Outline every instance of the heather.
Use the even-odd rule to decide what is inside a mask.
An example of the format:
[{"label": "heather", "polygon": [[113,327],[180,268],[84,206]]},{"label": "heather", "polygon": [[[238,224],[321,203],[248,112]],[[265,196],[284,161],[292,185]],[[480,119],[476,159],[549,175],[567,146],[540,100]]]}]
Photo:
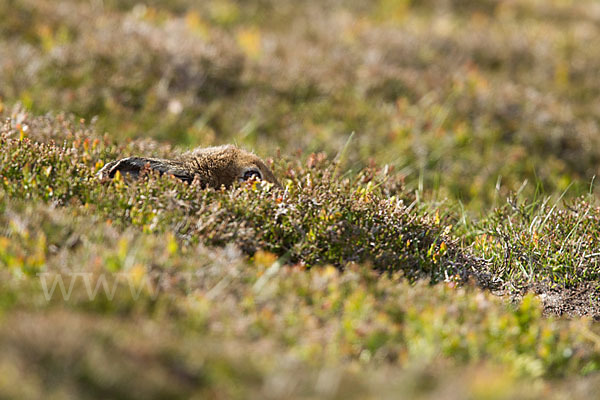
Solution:
[{"label": "heather", "polygon": [[[600,59],[591,45],[600,37],[600,10],[595,2],[462,0],[346,2],[330,1],[146,1],[9,0],[0,4],[0,339],[0,397],[19,398],[398,398],[588,398],[597,391],[600,362],[599,315],[600,208],[595,181],[599,159],[598,70]],[[95,175],[107,162],[132,155],[168,157],[191,147],[235,143],[265,158],[284,188],[255,182],[216,191],[148,172],[137,182],[121,176],[104,183]]]}]

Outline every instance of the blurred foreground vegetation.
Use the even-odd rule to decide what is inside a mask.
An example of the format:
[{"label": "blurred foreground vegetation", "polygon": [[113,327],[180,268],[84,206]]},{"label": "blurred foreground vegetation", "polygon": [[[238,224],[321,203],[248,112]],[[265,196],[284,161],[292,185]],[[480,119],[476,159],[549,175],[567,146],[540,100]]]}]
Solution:
[{"label": "blurred foreground vegetation", "polygon": [[[600,341],[600,207],[594,183],[600,157],[600,56],[591,45],[600,39],[600,3],[592,1],[397,0],[361,1],[146,1],[5,0],[0,3],[0,342],[0,398],[327,398],[590,398],[599,390]],[[108,161],[135,154],[166,157],[190,147],[234,142],[255,151],[269,162],[286,190],[259,184],[213,191],[155,175],[130,184],[118,179],[102,185],[94,175]]]}]

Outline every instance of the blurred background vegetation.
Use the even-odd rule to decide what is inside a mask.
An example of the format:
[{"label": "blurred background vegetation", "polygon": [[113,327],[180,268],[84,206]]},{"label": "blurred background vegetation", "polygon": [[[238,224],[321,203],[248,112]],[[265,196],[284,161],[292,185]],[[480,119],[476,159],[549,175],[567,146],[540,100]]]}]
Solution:
[{"label": "blurred background vegetation", "polygon": [[175,0],[132,1],[6,0],[0,4],[0,97],[7,106],[18,101],[37,113],[62,110],[96,122],[98,129],[116,138],[151,138],[185,147],[233,142],[255,149],[262,155],[307,153],[322,150],[335,157],[354,131],[344,168],[355,171],[372,162],[390,165],[406,177],[407,185],[432,197],[458,200],[477,212],[504,199],[507,193],[521,188],[530,196],[560,192],[570,187],[569,195],[589,192],[600,158],[600,82],[597,78],[600,55],[590,44],[600,40],[600,6],[596,1],[469,0],[292,1]]}]

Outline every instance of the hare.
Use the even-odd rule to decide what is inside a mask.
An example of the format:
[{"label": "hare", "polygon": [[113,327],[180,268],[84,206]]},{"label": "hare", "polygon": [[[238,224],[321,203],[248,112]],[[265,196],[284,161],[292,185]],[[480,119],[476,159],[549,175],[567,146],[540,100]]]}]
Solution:
[{"label": "hare", "polygon": [[252,179],[263,180],[273,183],[277,188],[282,186],[264,162],[254,154],[232,145],[225,145],[216,147],[200,148],[189,151],[174,159],[162,159],[139,157],[129,157],[108,163],[97,174],[102,179],[113,178],[117,172],[137,178],[145,167],[163,174],[172,175],[181,180],[190,183],[196,180],[204,187],[220,188],[221,186],[229,187],[235,182],[247,181]]}]

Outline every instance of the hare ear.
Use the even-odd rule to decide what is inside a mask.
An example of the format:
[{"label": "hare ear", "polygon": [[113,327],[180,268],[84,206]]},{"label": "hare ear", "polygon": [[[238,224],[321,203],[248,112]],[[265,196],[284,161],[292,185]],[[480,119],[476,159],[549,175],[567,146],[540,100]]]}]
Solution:
[{"label": "hare ear", "polygon": [[193,177],[187,172],[171,162],[167,160],[153,159],[138,157],[130,157],[109,163],[102,168],[98,173],[98,176],[103,179],[113,178],[118,170],[122,174],[128,174],[136,178],[138,178],[142,170],[147,167],[153,170],[158,171],[161,175],[165,173],[172,175],[186,182],[190,183],[193,181]]}]

